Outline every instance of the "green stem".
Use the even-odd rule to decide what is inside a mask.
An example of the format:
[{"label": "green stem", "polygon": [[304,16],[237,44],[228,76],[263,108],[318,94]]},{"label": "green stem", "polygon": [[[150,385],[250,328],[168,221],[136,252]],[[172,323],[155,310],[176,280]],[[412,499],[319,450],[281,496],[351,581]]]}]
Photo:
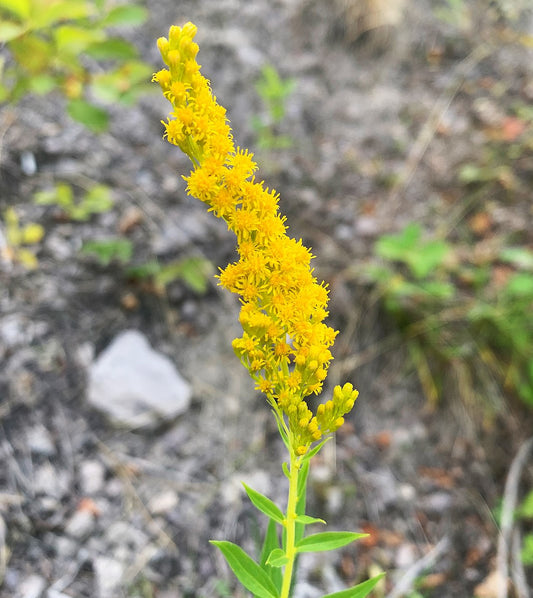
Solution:
[{"label": "green stem", "polygon": [[294,565],[297,554],[296,545],[296,510],[298,498],[298,478],[300,470],[300,457],[295,456],[291,450],[290,461],[290,467],[289,490],[285,527],[285,534],[286,540],[285,553],[288,561],[285,567],[280,598],[289,598]]}]

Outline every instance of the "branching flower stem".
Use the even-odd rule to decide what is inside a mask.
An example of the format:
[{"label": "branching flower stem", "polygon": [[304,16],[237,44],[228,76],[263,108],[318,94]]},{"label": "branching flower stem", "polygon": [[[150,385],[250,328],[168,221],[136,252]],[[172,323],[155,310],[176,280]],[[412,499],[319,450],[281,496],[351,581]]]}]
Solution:
[{"label": "branching flower stem", "polygon": [[285,567],[280,598],[289,598],[295,561],[297,553],[296,546],[296,521],[297,513],[296,511],[298,499],[298,484],[301,465],[301,457],[298,457],[291,452],[290,466],[289,489],[285,526],[286,538],[285,553],[288,561]]}]

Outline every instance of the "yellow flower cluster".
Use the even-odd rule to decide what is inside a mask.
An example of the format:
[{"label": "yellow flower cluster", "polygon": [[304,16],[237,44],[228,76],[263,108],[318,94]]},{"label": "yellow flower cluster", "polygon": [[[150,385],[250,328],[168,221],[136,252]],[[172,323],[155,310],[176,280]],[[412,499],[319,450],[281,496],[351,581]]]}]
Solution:
[{"label": "yellow flower cluster", "polygon": [[158,39],[158,47],[168,68],[154,74],[153,80],[158,82],[173,108],[165,126],[165,137],[189,156],[195,167],[186,179],[188,192],[207,204],[216,215],[224,220],[237,237],[239,261],[228,265],[219,275],[220,284],[241,297],[242,306],[240,316],[243,335],[233,341],[233,348],[256,382],[256,388],[266,394],[273,407],[287,418],[291,446],[297,454],[305,454],[311,444],[342,425],[344,416],[353,406],[358,393],[349,383],[335,388],[332,399],[319,406],[314,415],[304,398],[321,391],[332,356],[330,349],[337,332],[322,322],[327,316],[328,290],[324,283],[318,283],[310,266],[311,252],[300,242],[287,236],[285,218],[278,211],[278,194],[254,179],[256,164],[248,151],[235,148],[225,109],[216,102],[207,79],[201,75],[196,58],[198,46],[193,40],[197,27],[189,22],[182,27],[171,26],[168,38]]}]

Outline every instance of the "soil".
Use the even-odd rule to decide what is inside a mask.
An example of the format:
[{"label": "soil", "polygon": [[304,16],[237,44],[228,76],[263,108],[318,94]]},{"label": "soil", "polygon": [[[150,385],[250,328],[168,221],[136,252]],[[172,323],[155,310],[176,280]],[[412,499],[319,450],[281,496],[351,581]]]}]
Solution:
[{"label": "soil", "polygon": [[[196,200],[187,196],[181,175],[190,172],[186,158],[160,138],[168,104],[156,91],[132,107],[113,107],[110,131],[96,136],[67,118],[62,97],[27,97],[15,107],[4,107],[1,117],[0,211],[13,204],[24,222],[40,222],[46,230],[34,272],[5,263],[0,270],[0,598],[244,596],[209,539],[230,539],[254,553],[262,526],[239,483],[245,481],[280,504],[285,503],[284,450],[269,410],[231,350],[231,340],[239,334],[237,302],[210,280],[206,293],[196,293],[178,279],[162,294],[129,278],[119,263],[103,266],[79,252],[84,241],[115,237],[134,206],[140,216],[127,235],[135,244],[134,263],[201,256],[221,267],[234,258],[234,238]],[[513,402],[489,419],[465,407],[455,396],[442,396],[438,407],[430,407],[398,333],[354,271],[371,253],[376,237],[418,220],[430,231],[463,223],[473,210],[463,203],[458,168],[478,158],[515,103],[533,101],[533,51],[509,37],[512,30],[533,36],[533,15],[525,2],[521,18],[513,21],[506,3],[467,2],[467,22],[447,22],[438,12],[446,3],[416,0],[391,3],[305,0],[182,0],[148,0],[149,21],[131,35],[145,60],[161,68],[155,40],[168,32],[168,24],[197,23],[202,69],[228,113],[238,145],[253,150],[257,140],[250,120],[263,109],[254,86],[265,63],[296,81],[280,131],[292,139],[291,149],[257,151],[262,179],[279,191],[291,234],[313,248],[317,276],[331,284],[330,323],[341,331],[327,388],[350,379],[361,392],[355,409],[333,443],[312,464],[308,513],[325,518],[332,529],[365,530],[370,537],[345,549],[301,559],[295,596],[318,598],[385,570],[388,576],[378,596],[493,597],[498,537],[497,510],[512,459],[531,431],[531,415]],[[169,356],[194,389],[189,411],[155,429],[117,429],[86,402],[87,371],[95,357],[124,329],[140,329],[155,349]],[[99,182],[112,188],[115,208],[84,223],[68,222],[54,208],[35,205],[32,195],[63,180],[80,190]],[[533,243],[530,197],[487,196],[499,219],[494,225]],[[413,569],[419,594],[398,589]],[[27,156],[35,158],[35,173],[22,167]],[[523,474],[531,485],[531,461]]]}]

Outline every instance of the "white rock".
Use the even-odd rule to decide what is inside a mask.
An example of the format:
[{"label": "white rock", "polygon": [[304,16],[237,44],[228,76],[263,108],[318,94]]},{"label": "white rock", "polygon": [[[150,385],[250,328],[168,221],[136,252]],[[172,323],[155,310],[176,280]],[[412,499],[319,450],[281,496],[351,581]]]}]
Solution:
[{"label": "white rock", "polygon": [[105,471],[105,467],[101,462],[94,460],[89,460],[82,463],[79,468],[80,484],[80,488],[82,493],[87,496],[93,495],[99,493],[102,489],[104,485]]},{"label": "white rock", "polygon": [[92,405],[103,412],[118,425],[132,428],[153,425],[167,419],[172,419],[187,409],[190,403],[191,387],[181,376],[172,362],[165,356],[153,350],[144,336],[137,331],[129,330],[118,335],[108,348],[101,353],[89,370],[88,400]]},{"label": "white rock", "polygon": [[94,560],[93,564],[95,575],[97,594],[97,598],[116,598],[120,593],[120,588],[122,584],[122,579],[125,569],[122,563],[110,557],[100,556]]},{"label": "white rock", "polygon": [[55,446],[49,431],[41,424],[37,424],[27,431],[27,439],[28,445],[32,453],[49,457],[55,455]]},{"label": "white rock", "polygon": [[85,539],[91,532],[94,528],[94,516],[90,511],[83,509],[85,510],[79,510],[74,513],[65,526],[65,531],[70,537],[78,539]]},{"label": "white rock", "polygon": [[159,515],[164,514],[170,511],[177,506],[178,502],[178,497],[176,491],[169,489],[154,496],[150,499],[148,507],[150,511],[153,515]]},{"label": "white rock", "polygon": [[40,598],[46,586],[46,580],[40,576],[36,575],[31,575],[21,583],[19,588],[16,594],[16,598]]}]

